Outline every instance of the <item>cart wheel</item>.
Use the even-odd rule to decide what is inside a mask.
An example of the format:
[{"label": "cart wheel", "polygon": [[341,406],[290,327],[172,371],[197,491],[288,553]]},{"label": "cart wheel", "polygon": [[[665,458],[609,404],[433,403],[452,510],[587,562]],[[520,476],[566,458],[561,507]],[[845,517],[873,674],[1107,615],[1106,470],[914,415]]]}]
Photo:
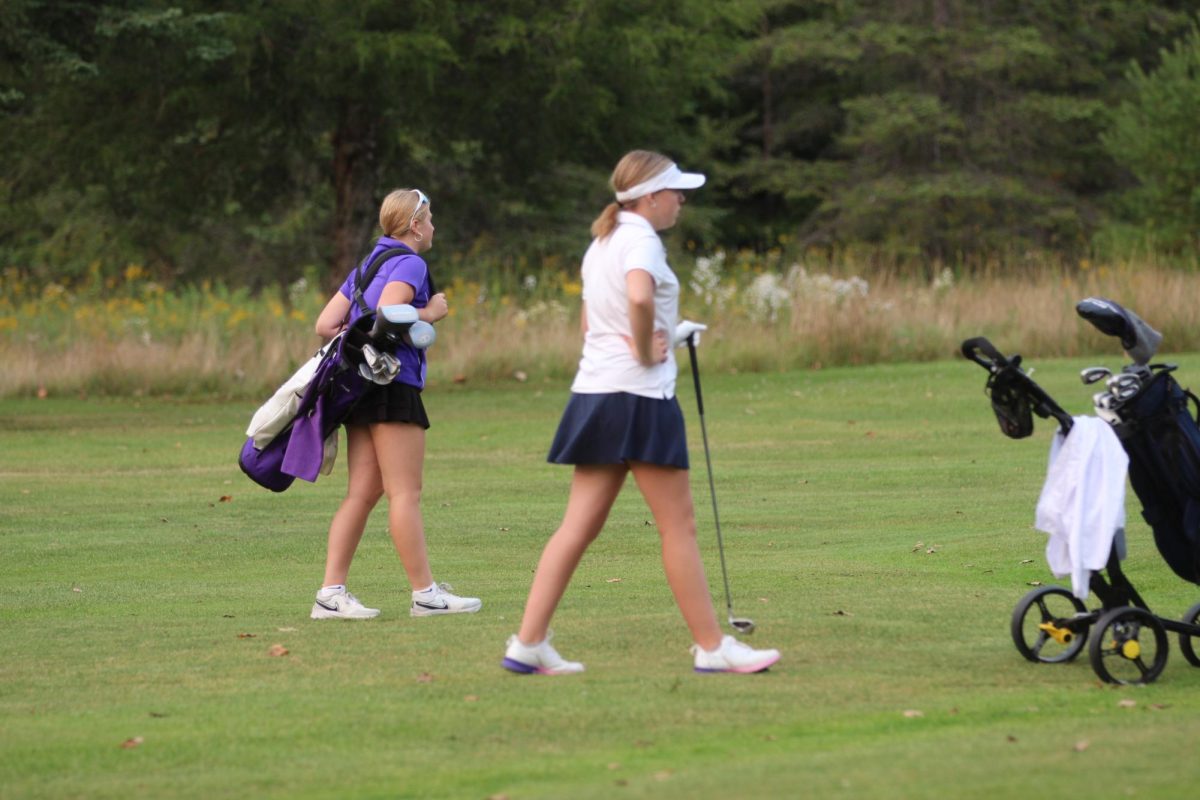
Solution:
[{"label": "cart wheel", "polygon": [[1089,649],[1090,658],[1094,671],[1103,681],[1119,684],[1147,684],[1153,682],[1164,669],[1168,654],[1168,641],[1165,628],[1156,616],[1140,608],[1124,606],[1107,611],[1098,621]]},{"label": "cart wheel", "polygon": [[1085,604],[1064,587],[1049,586],[1035,589],[1024,596],[1015,607],[1012,615],[1011,630],[1013,641],[1018,651],[1028,660],[1041,663],[1062,663],[1074,659],[1084,647],[1088,636],[1086,628],[1077,633],[1054,626],[1055,620],[1060,620],[1087,613]]},{"label": "cart wheel", "polygon": [[[1200,667],[1200,656],[1197,655],[1193,641],[1193,637],[1185,633],[1179,633],[1179,639],[1180,649],[1189,663],[1196,667]],[[1186,610],[1182,621],[1186,624],[1194,626],[1200,626],[1200,602]]]}]

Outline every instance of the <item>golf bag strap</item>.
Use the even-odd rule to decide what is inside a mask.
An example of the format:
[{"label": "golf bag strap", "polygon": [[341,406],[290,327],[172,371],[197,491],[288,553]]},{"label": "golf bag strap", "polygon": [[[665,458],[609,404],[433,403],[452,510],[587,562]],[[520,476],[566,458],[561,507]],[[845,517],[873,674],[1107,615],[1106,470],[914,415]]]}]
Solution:
[{"label": "golf bag strap", "polygon": [[[373,311],[366,303],[364,297],[365,288],[369,286],[384,263],[393,258],[405,255],[417,255],[407,248],[391,248],[380,253],[369,265],[364,271],[362,262],[356,270],[353,287],[352,302],[359,307],[362,314],[367,314]],[[431,295],[436,294],[437,291],[430,271],[428,278]]]},{"label": "golf bag strap", "polygon": [[1200,398],[1189,389],[1182,389],[1185,397],[1185,403],[1189,400],[1195,409],[1195,412],[1192,417],[1200,424]]}]

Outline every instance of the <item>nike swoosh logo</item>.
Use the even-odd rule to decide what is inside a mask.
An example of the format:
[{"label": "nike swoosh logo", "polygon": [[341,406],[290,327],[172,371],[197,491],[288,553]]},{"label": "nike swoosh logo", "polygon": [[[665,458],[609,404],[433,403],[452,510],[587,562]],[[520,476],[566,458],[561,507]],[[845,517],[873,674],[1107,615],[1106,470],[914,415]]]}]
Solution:
[{"label": "nike swoosh logo", "polygon": [[331,605],[321,601],[320,599],[315,599],[316,604],[327,610],[336,612],[340,609],[335,605]]},{"label": "nike swoosh logo", "polygon": [[428,603],[420,601],[414,601],[415,604],[424,608],[436,610],[443,610],[448,608],[448,604],[444,599],[439,603]]}]

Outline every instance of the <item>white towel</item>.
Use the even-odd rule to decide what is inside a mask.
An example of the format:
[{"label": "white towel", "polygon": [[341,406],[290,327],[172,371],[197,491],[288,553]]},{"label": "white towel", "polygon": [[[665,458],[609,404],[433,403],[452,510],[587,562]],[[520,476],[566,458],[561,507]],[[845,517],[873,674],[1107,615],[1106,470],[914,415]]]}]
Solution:
[{"label": "white towel", "polygon": [[1035,526],[1050,536],[1046,548],[1046,558],[1052,573],[1057,577],[1071,577],[1073,595],[1085,600],[1089,592],[1090,572],[1105,568],[1117,535],[1119,551],[1123,551],[1123,531],[1125,523],[1125,485],[1128,457],[1110,425],[1097,417],[1078,416],[1068,436],[1056,433],[1051,443],[1047,476],[1037,505]]}]

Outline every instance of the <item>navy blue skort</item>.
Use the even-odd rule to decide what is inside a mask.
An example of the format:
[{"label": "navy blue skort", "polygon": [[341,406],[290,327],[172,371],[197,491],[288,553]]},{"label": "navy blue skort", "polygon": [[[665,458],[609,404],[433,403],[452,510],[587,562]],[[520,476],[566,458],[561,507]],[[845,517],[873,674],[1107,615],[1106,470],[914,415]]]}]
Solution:
[{"label": "navy blue skort", "polygon": [[355,404],[344,423],[348,425],[365,425],[388,422],[397,422],[415,424],[427,430],[431,425],[423,404],[420,389],[398,381],[382,385],[372,385]]},{"label": "navy blue skort", "polygon": [[547,459],[550,463],[585,465],[624,463],[634,461],[688,469],[689,463],[683,415],[676,398],[656,399],[623,393],[590,394],[572,393],[557,430]]}]

